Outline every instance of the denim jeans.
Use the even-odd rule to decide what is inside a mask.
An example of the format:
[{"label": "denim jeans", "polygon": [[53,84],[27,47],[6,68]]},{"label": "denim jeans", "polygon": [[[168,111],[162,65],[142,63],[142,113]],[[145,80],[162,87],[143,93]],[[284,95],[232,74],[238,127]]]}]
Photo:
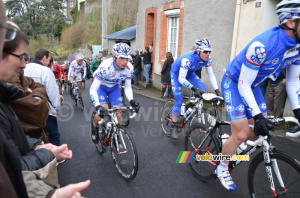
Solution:
[{"label": "denim jeans", "polygon": [[150,79],[150,72],[151,64],[145,64],[144,67],[146,82],[147,83],[151,82],[150,81],[149,77]]},{"label": "denim jeans", "polygon": [[46,122],[46,127],[44,129],[45,132],[48,137],[50,143],[55,144],[53,145],[59,146],[61,145],[60,136],[60,134],[58,130],[57,118],[55,116],[49,115],[48,114],[48,118]]}]

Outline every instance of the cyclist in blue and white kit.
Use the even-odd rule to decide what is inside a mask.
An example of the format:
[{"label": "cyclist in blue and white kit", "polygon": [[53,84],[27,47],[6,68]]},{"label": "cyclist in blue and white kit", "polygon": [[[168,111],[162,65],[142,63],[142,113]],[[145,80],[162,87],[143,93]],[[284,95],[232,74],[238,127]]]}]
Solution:
[{"label": "cyclist in blue and white kit", "polygon": [[[98,123],[105,114],[109,107],[107,101],[107,96],[109,100],[111,107],[118,107],[123,106],[123,103],[120,91],[120,82],[125,80],[125,94],[130,104],[137,113],[139,109],[139,103],[135,102],[133,98],[133,94],[131,86],[131,81],[133,74],[133,66],[128,60],[130,57],[131,48],[125,43],[116,43],[113,48],[113,57],[107,59],[101,63],[97,70],[93,73],[94,80],[91,86],[90,91],[90,95],[97,112],[100,112],[100,116],[97,114],[95,115],[94,120],[95,127],[98,127]],[[117,112],[118,123],[122,125],[122,111]],[[97,143],[96,135],[97,129],[93,128],[92,140]]]},{"label": "cyclist in blue and white kit", "polygon": [[171,77],[171,81],[175,102],[172,114],[172,123],[171,127],[172,131],[172,138],[177,139],[178,137],[178,131],[179,125],[178,118],[183,100],[182,85],[194,91],[196,98],[200,96],[201,92],[205,92],[206,90],[205,86],[201,80],[194,72],[200,68],[205,67],[211,84],[217,95],[220,95],[216,79],[212,69],[212,60],[210,56],[212,50],[211,46],[211,42],[207,39],[203,38],[196,41],[195,50],[185,54],[176,59],[172,65],[170,73]]},{"label": "cyclist in blue and white kit", "polygon": [[[300,60],[300,50],[299,46],[300,40],[299,36],[300,34],[300,0],[282,0],[276,7],[276,11],[281,25],[269,29],[252,40],[231,62],[226,65],[226,73],[223,78],[221,85],[223,95],[225,100],[226,108],[230,121],[232,134],[224,144],[222,150],[222,155],[233,155],[240,144],[248,139],[253,139],[259,135],[270,136],[269,132],[273,127],[272,123],[263,116],[267,116],[267,109],[265,101],[260,88],[260,84],[268,78],[276,79],[282,69],[287,66],[286,87],[296,119],[300,120],[300,92],[299,88]],[[235,191],[236,187],[233,182],[228,170],[228,161],[222,161],[216,169],[216,173],[222,185],[228,190]],[[254,132],[249,130],[249,124],[254,124]]]},{"label": "cyclist in blue and white kit", "polygon": [[[76,84],[78,84],[79,92],[79,97],[81,98],[82,89],[82,85],[81,80],[85,78],[86,74],[86,64],[84,60],[84,56],[80,54],[78,54],[77,56],[76,54],[75,60],[72,61],[70,65],[68,74],[68,78],[70,82],[71,85],[73,81],[74,80],[79,81],[81,81]],[[81,74],[81,70],[85,71],[84,72],[83,77]],[[71,98],[73,96],[72,93],[72,91],[70,91]]]}]

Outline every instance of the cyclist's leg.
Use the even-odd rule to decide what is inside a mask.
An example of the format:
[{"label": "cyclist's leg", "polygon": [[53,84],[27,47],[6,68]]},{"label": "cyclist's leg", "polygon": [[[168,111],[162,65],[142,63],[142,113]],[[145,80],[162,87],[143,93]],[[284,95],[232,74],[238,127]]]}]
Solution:
[{"label": "cyclist's leg", "polygon": [[171,132],[172,138],[177,139],[178,137],[178,133],[179,125],[178,118],[180,111],[181,106],[183,101],[182,86],[179,82],[178,79],[178,75],[174,73],[172,73],[171,76],[171,81],[173,92],[175,102],[174,105],[172,112],[172,119]]},{"label": "cyclist's leg", "polygon": [[[108,92],[108,97],[112,107],[122,107],[123,105],[122,97],[121,95],[120,88],[119,84],[118,84],[113,87],[109,89],[111,89],[109,93]],[[119,109],[116,113],[118,121],[118,122],[121,126],[123,121],[122,118],[122,111],[120,110]]]},{"label": "cyclist's leg", "polygon": [[74,80],[75,79],[71,76],[70,76],[69,80],[70,84],[69,82],[70,95],[73,96],[72,91],[72,84]]},{"label": "cyclist's leg", "polygon": [[194,73],[189,73],[186,77],[186,78],[190,83],[198,88],[202,91],[206,91],[205,92],[207,91],[205,86],[201,79]]},{"label": "cyclist's leg", "polygon": [[[100,105],[105,108],[108,109],[109,107],[106,99],[108,94],[107,93],[107,88],[109,88],[103,85],[102,84],[98,90],[98,96]],[[97,128],[98,124],[98,123],[101,119],[99,115],[97,114],[95,114],[94,119],[94,123]]]},{"label": "cyclist's leg", "polygon": [[[79,92],[79,96],[81,99],[82,89],[82,82],[78,82],[77,84],[78,86]],[[81,81],[82,79],[81,73],[80,73],[76,75],[76,79],[77,81]]]}]

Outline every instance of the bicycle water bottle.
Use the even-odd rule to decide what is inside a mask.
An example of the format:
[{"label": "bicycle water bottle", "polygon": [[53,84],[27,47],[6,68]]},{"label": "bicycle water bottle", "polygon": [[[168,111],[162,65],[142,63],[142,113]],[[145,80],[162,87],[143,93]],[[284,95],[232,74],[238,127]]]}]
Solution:
[{"label": "bicycle water bottle", "polygon": [[223,146],[224,144],[229,137],[230,136],[226,133],[225,133],[221,136],[222,144]]},{"label": "bicycle water bottle", "polygon": [[247,149],[247,143],[246,142],[242,142],[238,148],[237,149],[236,154],[238,155]]},{"label": "bicycle water bottle", "polygon": [[106,133],[109,133],[112,127],[112,122],[108,122],[106,126]]},{"label": "bicycle water bottle", "polygon": [[185,104],[183,103],[181,107],[181,115],[183,115],[184,117],[186,109],[185,108]]},{"label": "bicycle water bottle", "polygon": [[193,109],[191,107],[187,109],[185,113],[185,117],[188,117],[190,113],[191,113]]}]

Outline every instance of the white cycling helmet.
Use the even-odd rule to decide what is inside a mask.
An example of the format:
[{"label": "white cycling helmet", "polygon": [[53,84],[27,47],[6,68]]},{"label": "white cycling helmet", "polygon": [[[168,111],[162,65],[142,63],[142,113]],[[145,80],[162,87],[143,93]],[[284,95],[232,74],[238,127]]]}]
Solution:
[{"label": "white cycling helmet", "polygon": [[212,51],[211,44],[211,43],[208,39],[204,38],[202,38],[200,39],[195,42],[195,46],[196,50],[205,51]]},{"label": "white cycling helmet", "polygon": [[284,24],[289,19],[296,19],[300,18],[299,16],[300,10],[300,0],[284,0],[282,1],[276,5],[276,13],[280,22],[280,24]]},{"label": "white cycling helmet", "polygon": [[113,55],[116,57],[130,58],[131,49],[129,45],[125,43],[119,43],[115,44],[112,51],[113,51]]},{"label": "white cycling helmet", "polygon": [[83,60],[84,58],[85,57],[81,54],[77,54],[76,56],[76,60]]}]

